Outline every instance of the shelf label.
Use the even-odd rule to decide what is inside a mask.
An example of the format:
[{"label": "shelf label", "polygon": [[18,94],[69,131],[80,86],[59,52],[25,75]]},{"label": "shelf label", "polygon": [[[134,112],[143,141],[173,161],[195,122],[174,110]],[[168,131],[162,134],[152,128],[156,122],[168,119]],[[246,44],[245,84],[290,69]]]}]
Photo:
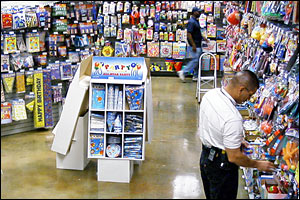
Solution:
[{"label": "shelf label", "polygon": [[145,59],[141,57],[124,57],[120,58],[112,57],[101,57],[95,56],[93,57],[92,68],[92,73],[91,78],[94,79],[112,79],[112,77],[115,81],[116,79],[121,80],[144,81],[146,80],[147,68],[145,63]]}]

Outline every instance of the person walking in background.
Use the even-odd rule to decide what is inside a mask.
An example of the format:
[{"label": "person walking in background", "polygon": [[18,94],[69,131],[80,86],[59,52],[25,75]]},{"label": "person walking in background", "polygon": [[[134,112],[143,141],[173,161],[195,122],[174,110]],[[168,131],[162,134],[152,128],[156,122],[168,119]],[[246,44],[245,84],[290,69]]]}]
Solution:
[{"label": "person walking in background", "polygon": [[199,59],[202,53],[202,50],[201,45],[203,38],[206,42],[210,42],[206,38],[202,36],[199,21],[200,13],[200,9],[196,7],[195,6],[192,10],[192,16],[189,20],[187,26],[187,37],[189,45],[192,47],[191,56],[192,54],[192,59],[183,70],[177,72],[178,76],[184,83],[185,79],[185,75],[193,69],[194,70],[193,77],[193,81],[197,81],[198,77],[198,75]]},{"label": "person walking in background", "polygon": [[202,150],[200,160],[200,171],[205,193],[207,199],[236,199],[238,190],[238,174],[239,166],[256,168],[260,171],[274,171],[275,165],[271,162],[267,161],[253,160],[243,154],[242,149],[250,146],[247,142],[243,140],[243,118],[235,106],[237,104],[241,104],[250,98],[256,91],[259,87],[259,82],[257,76],[249,70],[245,70],[237,73],[229,82],[225,87],[213,89],[208,92],[204,95],[200,105],[199,118],[199,125],[198,134],[202,143]]}]

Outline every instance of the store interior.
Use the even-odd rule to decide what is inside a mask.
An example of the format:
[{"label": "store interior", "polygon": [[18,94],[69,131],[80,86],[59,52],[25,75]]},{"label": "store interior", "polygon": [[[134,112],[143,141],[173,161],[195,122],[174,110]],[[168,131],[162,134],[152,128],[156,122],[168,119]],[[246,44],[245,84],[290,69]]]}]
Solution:
[{"label": "store interior", "polygon": [[[299,199],[299,1],[293,1],[86,1],[1,1],[1,198],[59,198],[63,199],[88,198],[125,199],[152,198],[157,199],[168,198],[206,198],[201,180],[199,164],[202,145],[197,132],[201,99],[208,89],[224,87],[237,71],[248,70],[254,72],[259,79],[260,87],[246,103],[236,106],[243,118],[244,137],[252,146],[244,153],[252,159],[272,161],[277,167],[274,172],[262,172],[254,168],[239,167],[239,177],[238,199]],[[176,74],[185,68],[192,58],[191,49],[187,37],[187,25],[194,7],[200,8],[199,24],[203,35],[208,38],[210,42],[202,42],[203,55],[199,63],[200,76],[196,82],[192,80],[193,69],[188,74],[184,83]],[[200,81],[202,77],[211,77],[216,83],[212,88]]]}]

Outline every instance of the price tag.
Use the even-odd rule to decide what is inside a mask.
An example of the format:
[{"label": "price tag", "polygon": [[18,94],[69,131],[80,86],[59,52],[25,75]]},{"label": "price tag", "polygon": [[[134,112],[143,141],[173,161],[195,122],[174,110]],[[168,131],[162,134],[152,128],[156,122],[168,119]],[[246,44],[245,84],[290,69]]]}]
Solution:
[{"label": "price tag", "polygon": [[32,32],[36,33],[38,31],[36,30],[32,30]]},{"label": "price tag", "polygon": [[75,24],[79,23],[77,22],[79,21],[74,21]]},{"label": "price tag", "polygon": [[90,36],[94,36],[94,33],[91,33]]},{"label": "price tag", "polygon": [[80,52],[80,49],[76,49],[77,52]]},{"label": "price tag", "polygon": [[13,32],[15,31],[10,31],[9,34],[11,34],[11,35],[16,33]]},{"label": "price tag", "polygon": [[71,38],[75,38],[75,35],[71,35]]},{"label": "price tag", "polygon": [[21,33],[24,33],[26,31],[24,30],[20,30]]},{"label": "price tag", "polygon": [[61,15],[60,19],[64,19],[63,15],[62,17]]},{"label": "price tag", "polygon": [[55,61],[55,63],[59,63],[61,61]]},{"label": "price tag", "polygon": [[57,35],[59,33],[57,32],[52,33]]},{"label": "price tag", "polygon": [[44,28],[44,30],[48,30],[48,28]]},{"label": "price tag", "polygon": [[63,34],[68,34],[68,32],[63,32]]},{"label": "price tag", "polygon": [[47,52],[43,52],[42,55],[47,55]]}]

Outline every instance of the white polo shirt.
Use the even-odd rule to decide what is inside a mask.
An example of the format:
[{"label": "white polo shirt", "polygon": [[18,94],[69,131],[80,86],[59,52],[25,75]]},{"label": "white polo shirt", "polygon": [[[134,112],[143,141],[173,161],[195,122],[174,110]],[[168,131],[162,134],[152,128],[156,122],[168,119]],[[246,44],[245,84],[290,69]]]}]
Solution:
[{"label": "white polo shirt", "polygon": [[199,123],[198,134],[203,144],[208,147],[213,146],[225,150],[225,147],[230,149],[234,149],[239,148],[243,139],[243,120],[241,115],[235,106],[236,104],[235,100],[226,92],[224,88],[217,88],[212,90],[211,90],[204,95],[201,102],[199,114]]}]

